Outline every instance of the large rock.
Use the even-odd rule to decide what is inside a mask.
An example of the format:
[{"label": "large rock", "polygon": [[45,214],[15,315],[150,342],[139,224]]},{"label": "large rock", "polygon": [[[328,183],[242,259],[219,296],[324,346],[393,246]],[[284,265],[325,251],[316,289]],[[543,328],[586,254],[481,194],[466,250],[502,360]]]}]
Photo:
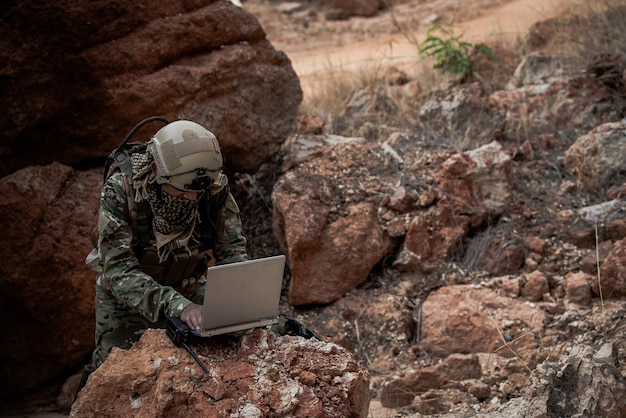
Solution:
[{"label": "large rock", "polygon": [[[332,302],[366,280],[373,267],[392,251],[405,238],[393,266],[404,271],[431,273],[452,256],[470,230],[504,213],[511,201],[512,189],[511,158],[496,141],[464,153],[438,154],[423,148],[417,142],[399,138],[387,140],[383,145],[326,135],[304,135],[287,140],[283,168],[288,170],[276,183],[273,190],[274,231],[288,257],[291,274],[289,302],[295,305],[315,304]],[[421,161],[410,161],[412,155],[420,155]]]},{"label": "large rock", "polygon": [[80,364],[93,347],[94,325],[94,296],[95,276],[84,264],[85,255],[91,250],[90,233],[95,224],[101,176],[99,171],[79,172],[57,163],[46,166],[29,167],[0,179],[0,217],[3,221],[3,238],[0,242],[0,332],[0,358],[0,383],[2,396],[14,396],[58,375],[62,371]]},{"label": "large rock", "polygon": [[435,173],[434,179],[438,198],[434,207],[427,211],[418,212],[411,221],[402,247],[393,265],[401,270],[431,273],[451,256],[472,227],[476,227],[504,213],[510,203],[512,196],[511,158],[496,141],[473,150],[454,155],[443,162],[440,170]]},{"label": "large rock", "polygon": [[163,330],[147,330],[138,342],[128,350],[114,349],[103,365],[94,372],[73,405],[70,417],[121,417],[190,416],[194,417],[261,416],[291,416],[314,417],[337,416],[363,418],[368,416],[370,395],[369,388],[369,375],[366,369],[358,364],[350,353],[336,344],[288,336],[279,337],[264,329],[257,329],[239,339],[231,337],[219,337],[192,343],[192,348],[209,371],[206,375],[185,350],[176,348]]},{"label": "large rock", "polygon": [[590,347],[575,345],[556,361],[547,360],[534,370],[522,397],[514,399],[493,411],[482,415],[486,418],[497,418],[505,416],[521,416],[529,418],[552,417],[594,417],[617,418],[626,416],[626,379],[619,370],[617,346],[608,342],[597,351]]},{"label": "large rock", "polygon": [[375,178],[379,183],[389,183],[394,174],[392,165],[376,143],[354,144],[347,143],[319,149],[316,156],[305,161],[281,177],[275,185],[272,196],[274,212],[275,231],[288,257],[291,274],[289,302],[295,305],[315,304],[332,302],[366,280],[371,270],[393,247],[393,241],[380,224],[377,217],[377,210],[382,202],[382,196],[374,190],[364,187],[362,182],[368,182]]},{"label": "large rock", "polygon": [[495,140],[499,140],[504,130],[505,109],[499,106],[490,99],[479,83],[474,83],[467,85],[461,85],[445,91],[436,93],[436,97],[424,103],[419,112],[419,119],[424,131],[440,140],[448,141],[458,147],[465,147],[469,144],[482,144],[489,143]]},{"label": "large rock", "polygon": [[504,136],[508,139],[523,141],[537,134],[548,132],[558,132],[565,138],[585,133],[603,123],[620,119],[622,111],[622,99],[616,100],[615,90],[606,85],[599,79],[590,74],[574,75],[567,73],[568,60],[561,57],[552,58],[539,54],[531,54],[521,62],[506,90],[500,90],[491,94],[490,98],[494,105],[506,111]]},{"label": "large rock", "polygon": [[626,238],[626,201],[622,197],[602,202],[594,205],[582,207],[575,210],[571,209],[566,209],[558,213],[560,222],[567,223],[568,228],[563,230],[561,234],[564,240],[575,245],[580,248],[595,248],[597,243],[609,240],[612,241],[618,241]]},{"label": "large rock", "polygon": [[517,67],[511,79],[505,89],[511,90],[535,84],[540,84],[548,82],[557,82],[568,77],[567,72],[573,72],[573,70],[567,70],[568,65],[572,59],[548,55],[538,52],[532,52],[525,56]]},{"label": "large rock", "polygon": [[626,294],[626,238],[615,243],[610,253],[606,258],[600,267],[601,287],[602,295],[606,297],[616,296],[621,296]]},{"label": "large rock", "polygon": [[[161,115],[171,120],[181,118],[191,119],[205,125],[215,132],[227,156],[229,165],[233,170],[252,171],[274,154],[293,129],[302,94],[298,79],[287,56],[273,48],[256,18],[245,10],[225,1],[176,0],[145,5],[131,0],[50,2],[39,0],[27,0],[8,4],[0,9],[0,115],[0,128],[3,133],[0,155],[0,177],[31,164],[47,164],[55,160],[70,165],[105,157],[138,122],[148,116]],[[142,134],[145,140],[152,131]]]},{"label": "large rock", "polygon": [[470,222],[466,215],[456,214],[446,208],[433,207],[430,211],[417,214],[410,222],[401,249],[393,263],[394,267],[402,271],[416,271],[427,274],[433,272],[454,254],[469,230]]},{"label": "large rock", "polygon": [[626,119],[617,122],[607,123],[599,126],[577,139],[575,143],[565,152],[564,161],[566,169],[578,179],[586,188],[593,190],[621,184],[621,176],[625,173],[626,159]]},{"label": "large rock", "polygon": [[434,356],[442,358],[454,353],[496,353],[502,356],[528,356],[537,349],[536,336],[541,334],[546,313],[539,307],[531,306],[520,299],[512,299],[498,294],[491,289],[475,286],[458,285],[444,287],[429,294],[422,306],[420,348]]},{"label": "large rock", "polygon": [[501,215],[508,207],[512,199],[513,184],[510,155],[504,151],[499,142],[492,142],[478,148],[462,153],[453,156],[444,162],[441,168],[436,174],[435,178],[438,183],[439,200],[437,205],[451,210],[459,215],[466,215],[474,227],[480,225],[487,220]]}]

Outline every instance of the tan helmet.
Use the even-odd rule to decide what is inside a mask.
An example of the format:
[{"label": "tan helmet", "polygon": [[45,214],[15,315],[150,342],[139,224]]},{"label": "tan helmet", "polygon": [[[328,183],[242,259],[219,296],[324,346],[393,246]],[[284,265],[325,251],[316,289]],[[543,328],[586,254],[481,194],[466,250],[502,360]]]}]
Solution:
[{"label": "tan helmet", "polygon": [[156,165],[156,181],[160,184],[169,184],[180,190],[200,191],[207,188],[219,179],[223,162],[220,146],[214,134],[195,122],[184,120],[178,120],[170,123],[157,132],[148,143],[148,148],[152,154]]}]

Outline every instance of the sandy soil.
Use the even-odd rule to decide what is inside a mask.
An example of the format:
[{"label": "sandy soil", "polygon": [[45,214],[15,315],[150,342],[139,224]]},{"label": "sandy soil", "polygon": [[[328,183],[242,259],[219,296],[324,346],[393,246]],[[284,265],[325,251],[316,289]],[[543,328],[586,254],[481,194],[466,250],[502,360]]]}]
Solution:
[{"label": "sandy soil", "polygon": [[300,78],[306,100],[329,74],[340,72],[358,73],[373,68],[386,68],[393,65],[414,76],[418,58],[416,43],[424,40],[428,29],[437,21],[453,22],[454,34],[463,34],[463,40],[473,43],[481,42],[492,43],[511,43],[524,36],[530,26],[536,22],[556,16],[577,1],[573,0],[477,0],[461,2],[457,0],[412,0],[403,2],[370,18],[353,18],[347,21],[327,21],[321,12],[306,10],[285,13],[287,3],[278,3],[261,0],[250,0],[243,5],[258,18],[275,48],[284,52],[290,57],[294,69]]}]

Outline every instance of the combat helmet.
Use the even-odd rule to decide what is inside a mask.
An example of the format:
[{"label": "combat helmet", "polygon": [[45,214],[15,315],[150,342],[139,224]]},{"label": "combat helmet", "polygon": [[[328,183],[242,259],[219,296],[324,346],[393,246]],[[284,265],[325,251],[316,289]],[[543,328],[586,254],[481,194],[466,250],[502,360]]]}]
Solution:
[{"label": "combat helmet", "polygon": [[200,191],[207,188],[219,179],[223,162],[223,158],[219,144],[214,134],[202,126],[194,122],[185,120],[180,120],[169,123],[157,132],[148,143],[148,149],[151,153],[156,164],[156,182],[160,184],[168,184],[182,191]]}]

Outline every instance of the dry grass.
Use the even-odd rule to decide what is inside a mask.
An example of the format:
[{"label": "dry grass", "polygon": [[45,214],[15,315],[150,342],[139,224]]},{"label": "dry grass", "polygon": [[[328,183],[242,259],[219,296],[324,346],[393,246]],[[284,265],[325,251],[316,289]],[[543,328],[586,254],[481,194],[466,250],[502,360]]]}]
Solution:
[{"label": "dry grass", "polygon": [[[409,130],[415,123],[419,109],[432,96],[433,92],[458,81],[453,78],[443,76],[432,69],[432,62],[418,60],[418,46],[421,40],[405,25],[395,22],[398,29],[416,48],[415,65],[408,77],[416,80],[421,89],[417,95],[403,94],[400,88],[389,85],[385,75],[387,68],[375,67],[364,68],[360,74],[329,68],[325,76],[314,81],[316,93],[307,99],[301,106],[300,113],[321,116],[327,120],[327,132],[342,135],[386,139],[388,133],[395,130]],[[615,54],[626,54],[626,0],[598,0],[590,1],[570,0],[565,14],[557,19],[551,19],[534,25],[524,40],[520,39],[512,48],[505,40],[488,45],[496,54],[499,60],[495,64],[477,60],[476,65],[476,78],[487,92],[502,89],[513,73],[514,69],[524,55],[532,51],[541,51],[545,53],[574,60],[577,65],[584,69],[600,55]],[[355,112],[353,106],[356,92],[360,92],[360,101],[366,95],[371,104],[370,108]],[[381,97],[385,97],[386,105],[380,106]],[[391,18],[396,19],[391,11]]]},{"label": "dry grass", "polygon": [[539,48],[549,54],[578,58],[582,64],[592,61],[597,55],[620,53],[626,52],[626,0],[595,0],[593,1],[572,1],[568,13],[557,20],[551,19],[537,24],[529,34],[523,52]]}]

